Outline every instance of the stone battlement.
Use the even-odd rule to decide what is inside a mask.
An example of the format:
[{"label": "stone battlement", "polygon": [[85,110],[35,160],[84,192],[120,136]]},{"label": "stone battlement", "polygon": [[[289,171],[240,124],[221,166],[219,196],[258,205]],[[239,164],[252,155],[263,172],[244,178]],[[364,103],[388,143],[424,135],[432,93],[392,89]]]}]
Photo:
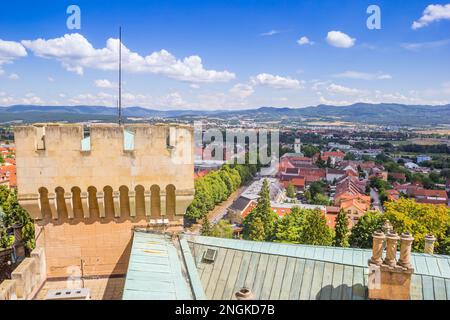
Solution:
[{"label": "stone battlement", "polygon": [[[108,205],[114,211],[113,215],[117,217],[125,215],[133,216],[142,213],[155,218],[171,214],[182,215],[194,195],[193,174],[193,132],[191,127],[175,125],[153,125],[141,124],[120,126],[115,124],[95,124],[87,127],[77,124],[37,124],[30,126],[24,126],[15,128],[15,136],[17,151],[17,175],[19,190],[19,201],[35,219],[42,219],[47,215],[57,219],[61,214],[72,219],[80,210],[85,218],[95,215],[105,217],[108,213]],[[166,204],[166,195],[179,197],[175,211],[166,213],[167,208],[174,211],[170,203]],[[160,207],[150,210],[152,200],[156,207],[157,201],[151,198],[160,197]]]},{"label": "stone battlement", "polygon": [[133,227],[140,226],[158,230],[181,231],[183,227],[183,216],[194,195],[194,134],[191,126],[134,124],[120,126],[116,124],[95,124],[85,127],[79,124],[37,124],[15,128],[18,192],[18,198],[22,207],[27,210],[35,221],[37,247],[45,248],[48,277],[69,277],[74,270],[81,270],[84,276],[99,276],[122,275],[126,273],[131,246]]}]

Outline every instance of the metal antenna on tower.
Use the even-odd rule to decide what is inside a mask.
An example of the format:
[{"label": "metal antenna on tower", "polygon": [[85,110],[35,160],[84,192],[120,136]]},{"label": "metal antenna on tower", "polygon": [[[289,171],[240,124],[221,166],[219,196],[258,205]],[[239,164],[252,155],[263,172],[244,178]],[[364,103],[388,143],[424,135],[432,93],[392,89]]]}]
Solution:
[{"label": "metal antenna on tower", "polygon": [[122,67],[121,54],[122,38],[121,25],[119,28],[119,71],[118,75],[119,79],[119,89],[118,108],[118,121],[119,125],[122,125],[122,103],[121,98],[122,82],[121,84],[122,76]]}]

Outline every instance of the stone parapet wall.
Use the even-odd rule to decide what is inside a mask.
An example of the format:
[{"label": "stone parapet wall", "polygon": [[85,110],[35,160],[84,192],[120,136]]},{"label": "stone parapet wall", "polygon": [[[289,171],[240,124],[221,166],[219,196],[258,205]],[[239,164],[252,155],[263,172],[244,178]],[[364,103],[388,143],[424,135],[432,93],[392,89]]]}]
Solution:
[{"label": "stone parapet wall", "polygon": [[43,248],[37,248],[32,251],[30,258],[24,259],[12,273],[11,278],[13,279],[3,281],[0,285],[0,300],[25,300],[32,299],[36,294],[39,289],[47,279],[45,252]]}]

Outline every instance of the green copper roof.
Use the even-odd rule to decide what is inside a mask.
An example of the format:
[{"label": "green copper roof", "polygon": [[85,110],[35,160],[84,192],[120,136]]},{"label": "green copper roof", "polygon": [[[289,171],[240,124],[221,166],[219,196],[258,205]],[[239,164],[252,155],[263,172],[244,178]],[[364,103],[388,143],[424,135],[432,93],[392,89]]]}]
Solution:
[{"label": "green copper roof", "polygon": [[135,231],[123,295],[123,300],[168,300],[193,299],[195,296],[192,291],[184,260],[183,254],[178,239],[172,240],[170,236],[165,234],[155,234]]},{"label": "green copper roof", "polygon": [[[371,256],[371,250],[300,245],[227,239],[197,236],[186,236],[187,240],[191,249],[207,299],[235,299],[234,293],[243,287],[250,288],[257,299],[273,299],[316,300],[367,299],[368,260]],[[428,299],[435,300],[441,300],[450,299],[450,268],[448,256],[435,256],[413,253],[412,262],[416,272],[412,276],[411,299],[416,300]],[[217,250],[216,260],[212,263],[204,260],[203,254],[208,248]]]},{"label": "green copper roof", "polygon": [[[371,250],[348,248],[340,248],[238,240],[188,235],[173,238],[166,234],[141,232],[135,231],[124,291],[123,299],[160,299],[164,300],[187,299],[235,299],[235,293],[244,287],[250,288],[256,299],[332,300],[351,299],[356,300],[367,299],[368,260],[371,256]],[[411,259],[415,270],[411,282],[411,299],[416,300],[443,300],[450,299],[450,256],[444,256],[413,253]],[[204,259],[207,248],[215,251],[214,259]]]}]

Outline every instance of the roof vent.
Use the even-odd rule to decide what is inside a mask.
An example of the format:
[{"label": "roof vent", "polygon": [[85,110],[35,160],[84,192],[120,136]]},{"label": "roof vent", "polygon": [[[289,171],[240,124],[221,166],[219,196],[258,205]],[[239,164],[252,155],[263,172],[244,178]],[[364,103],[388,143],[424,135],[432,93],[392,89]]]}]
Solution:
[{"label": "roof vent", "polygon": [[244,287],[239,290],[239,291],[235,293],[237,300],[254,300],[254,298],[253,294],[249,288]]},{"label": "roof vent", "polygon": [[211,262],[211,263],[214,262],[217,255],[217,250],[213,249],[208,249],[204,252],[203,259],[204,261]]},{"label": "roof vent", "polygon": [[45,298],[45,300],[90,300],[90,290],[86,288],[82,288],[80,289],[65,289],[53,290],[49,290]]}]

